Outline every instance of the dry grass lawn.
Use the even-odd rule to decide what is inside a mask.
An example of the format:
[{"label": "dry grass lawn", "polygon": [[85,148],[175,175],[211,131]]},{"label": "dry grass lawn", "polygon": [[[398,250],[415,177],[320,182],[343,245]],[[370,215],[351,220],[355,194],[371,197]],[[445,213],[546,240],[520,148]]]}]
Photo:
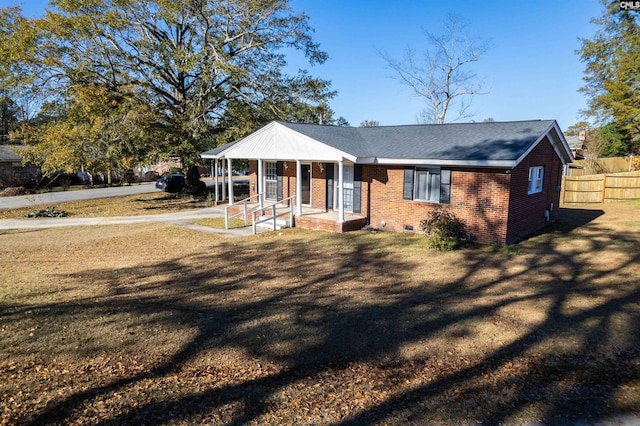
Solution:
[{"label": "dry grass lawn", "polygon": [[[67,212],[69,217],[100,217],[123,216],[133,216],[166,213],[205,207],[204,197],[179,196],[158,191],[158,192],[120,197],[116,197],[60,203],[55,205],[55,209]],[[20,219],[32,211],[44,208],[46,206],[37,206],[14,209],[0,209],[0,219]]]},{"label": "dry grass lawn", "polygon": [[508,248],[472,247],[446,254],[429,250],[419,235],[356,232],[340,235],[292,230],[238,239],[228,239],[165,224],[0,232],[0,424],[355,424],[494,423],[600,421],[614,416],[640,413],[640,202],[597,205],[600,210],[563,210],[563,223],[557,229]]}]

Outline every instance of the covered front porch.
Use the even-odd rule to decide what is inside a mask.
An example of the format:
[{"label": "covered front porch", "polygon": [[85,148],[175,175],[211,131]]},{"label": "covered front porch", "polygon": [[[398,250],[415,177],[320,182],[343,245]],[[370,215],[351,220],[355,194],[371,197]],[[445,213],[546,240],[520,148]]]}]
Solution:
[{"label": "covered front porch", "polygon": [[[216,201],[220,201],[220,195],[228,201],[229,218],[242,216],[247,226],[265,216],[277,216],[277,220],[287,222],[286,215],[290,216],[287,225],[338,232],[359,229],[367,225],[367,216],[361,212],[361,167],[354,156],[309,138],[275,122],[244,139],[203,153],[202,158],[212,160],[212,171],[216,189],[220,180],[227,180],[224,194],[215,193]],[[232,160],[249,160],[249,199],[234,203],[234,190],[232,180]],[[278,204],[290,211],[281,213]],[[220,170],[226,170],[226,175],[220,175]],[[268,203],[270,210],[264,209]]]}]

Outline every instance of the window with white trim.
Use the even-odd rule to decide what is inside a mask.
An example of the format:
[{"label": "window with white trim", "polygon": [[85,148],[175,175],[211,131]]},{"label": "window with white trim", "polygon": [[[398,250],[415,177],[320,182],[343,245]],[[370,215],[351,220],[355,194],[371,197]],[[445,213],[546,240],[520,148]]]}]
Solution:
[{"label": "window with white trim", "polygon": [[529,169],[528,194],[533,194],[542,192],[543,188],[544,170],[544,166],[536,166]]},{"label": "window with white trim", "polygon": [[451,170],[434,167],[412,167],[410,168],[405,168],[403,195],[403,199],[437,203],[450,204],[451,176]]},{"label": "window with white trim", "polygon": [[277,163],[273,162],[265,161],[264,163],[265,173],[264,171],[265,187],[265,198],[269,200],[277,200]]}]

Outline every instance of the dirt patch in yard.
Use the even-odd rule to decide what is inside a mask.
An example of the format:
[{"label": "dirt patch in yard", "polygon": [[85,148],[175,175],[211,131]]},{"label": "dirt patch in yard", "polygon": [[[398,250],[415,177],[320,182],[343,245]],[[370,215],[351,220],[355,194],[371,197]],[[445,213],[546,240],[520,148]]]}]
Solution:
[{"label": "dirt patch in yard", "polygon": [[427,249],[423,237],[404,234],[355,232],[340,235],[292,230],[232,240],[163,224],[0,232],[0,395],[0,423],[151,424],[353,424],[496,423],[597,421],[619,415],[640,413],[640,203],[598,205],[596,210],[562,210],[563,221],[549,232],[510,248],[472,247],[446,254]]}]

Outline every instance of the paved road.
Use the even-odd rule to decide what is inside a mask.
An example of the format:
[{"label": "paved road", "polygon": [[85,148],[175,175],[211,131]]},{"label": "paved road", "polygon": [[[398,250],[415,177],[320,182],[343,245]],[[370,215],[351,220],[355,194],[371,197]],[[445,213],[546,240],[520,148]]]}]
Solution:
[{"label": "paved road", "polygon": [[9,209],[42,205],[58,204],[64,202],[103,198],[132,195],[160,191],[155,188],[155,182],[151,182],[128,186],[112,187],[47,193],[23,196],[5,197],[0,197],[0,209]]}]

